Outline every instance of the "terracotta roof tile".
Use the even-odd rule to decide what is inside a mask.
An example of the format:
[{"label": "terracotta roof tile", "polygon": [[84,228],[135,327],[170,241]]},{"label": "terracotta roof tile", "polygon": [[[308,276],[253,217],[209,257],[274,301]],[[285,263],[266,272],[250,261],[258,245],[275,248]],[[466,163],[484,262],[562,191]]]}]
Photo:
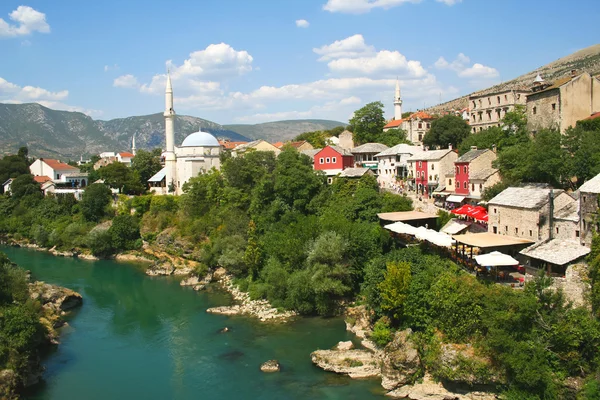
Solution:
[{"label": "terracotta roof tile", "polygon": [[399,119],[401,120],[393,120],[389,122],[389,123],[384,126],[384,128],[392,128],[400,126],[403,121],[403,119]]},{"label": "terracotta roof tile", "polygon": [[34,181],[38,183],[42,184],[46,182],[51,180],[52,179],[47,176],[34,176]]},{"label": "terracotta roof tile", "polygon": [[584,120],[592,120],[598,118],[600,118],[600,112],[597,112],[592,114],[588,117],[583,119]]},{"label": "terracotta roof tile", "polygon": [[129,152],[121,152],[118,154],[122,157],[129,158],[135,157],[135,155],[133,153]]},{"label": "terracotta roof tile", "polygon": [[53,169],[58,170],[78,170],[77,168],[67,164],[55,159],[42,159],[45,163]]}]

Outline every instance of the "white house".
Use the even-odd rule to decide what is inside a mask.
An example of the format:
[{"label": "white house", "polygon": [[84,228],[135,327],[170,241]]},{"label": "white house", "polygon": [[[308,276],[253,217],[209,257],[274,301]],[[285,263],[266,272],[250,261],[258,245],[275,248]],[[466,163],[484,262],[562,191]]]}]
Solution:
[{"label": "white house", "polygon": [[406,179],[409,175],[409,172],[407,160],[413,155],[421,153],[423,150],[421,146],[414,146],[406,144],[399,144],[374,155],[378,162],[378,175],[377,179],[381,188],[390,188],[400,180]]}]

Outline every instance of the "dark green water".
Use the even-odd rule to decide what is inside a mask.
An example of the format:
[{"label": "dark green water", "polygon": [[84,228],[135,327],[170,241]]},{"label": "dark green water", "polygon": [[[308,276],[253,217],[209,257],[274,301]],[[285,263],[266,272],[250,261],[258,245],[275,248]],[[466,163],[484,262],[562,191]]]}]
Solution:
[{"label": "dark green water", "polygon": [[[320,370],[312,365],[309,354],[312,350],[330,348],[339,341],[353,339],[345,330],[342,319],[309,318],[282,325],[262,324],[245,317],[227,317],[207,314],[205,310],[211,306],[229,304],[229,296],[221,292],[201,293],[181,288],[176,279],[147,277],[136,267],[109,261],[92,262],[52,256],[44,253],[23,249],[0,247],[14,262],[31,271],[35,279],[70,288],[82,294],[85,304],[68,319],[70,327],[64,328],[59,349],[46,359],[45,383],[25,397],[31,399],[279,399],[382,399],[379,381],[357,381]],[[283,367],[281,373],[265,374],[259,370],[260,363],[273,358],[278,359]],[[226,325],[232,331],[224,334],[217,332]]]}]

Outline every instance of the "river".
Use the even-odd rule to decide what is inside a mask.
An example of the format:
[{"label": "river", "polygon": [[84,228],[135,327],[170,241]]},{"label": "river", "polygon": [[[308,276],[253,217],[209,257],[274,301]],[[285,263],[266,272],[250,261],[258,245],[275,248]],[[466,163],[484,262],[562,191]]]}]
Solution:
[{"label": "river", "polygon": [[[23,397],[27,399],[197,399],[382,399],[383,392],[378,380],[359,381],[320,370],[311,364],[310,351],[331,347],[341,340],[356,339],[345,331],[342,319],[303,318],[291,323],[276,325],[260,323],[250,318],[213,315],[205,313],[206,308],[230,303],[230,296],[217,290],[197,293],[190,289],[180,287],[177,278],[149,278],[137,266],[107,261],[89,261],[58,257],[27,249],[0,247],[12,261],[31,271],[34,279],[70,288],[80,293],[84,299],[83,306],[67,318],[69,326],[63,329],[59,348],[45,359],[45,382]],[[276,358],[282,366],[281,372],[269,374],[259,371],[260,363]],[[218,333],[224,327],[230,327],[230,333]]]}]

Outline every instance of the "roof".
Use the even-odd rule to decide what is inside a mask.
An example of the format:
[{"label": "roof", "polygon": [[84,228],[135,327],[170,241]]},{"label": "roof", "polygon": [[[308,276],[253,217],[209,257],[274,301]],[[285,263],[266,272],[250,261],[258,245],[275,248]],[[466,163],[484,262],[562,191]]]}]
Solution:
[{"label": "roof", "polygon": [[422,146],[415,146],[407,144],[402,143],[394,146],[383,151],[375,155],[374,157],[393,156],[401,154],[411,154],[411,155],[419,153],[423,151]]},{"label": "roof", "polygon": [[296,148],[298,148],[307,143],[309,142],[305,141],[294,141],[296,142],[292,142],[288,143],[291,147]]},{"label": "roof", "polygon": [[147,181],[149,182],[161,182],[166,176],[166,167],[164,167],[154,175]]},{"label": "roof", "polygon": [[47,176],[34,176],[34,181],[38,183],[42,184],[46,182],[51,180],[51,178]]},{"label": "roof", "polygon": [[491,168],[485,168],[483,169],[474,171],[469,173],[470,177],[469,175],[470,180],[485,180],[489,177],[499,172],[497,169]]},{"label": "roof", "polygon": [[406,161],[429,161],[438,160],[444,157],[452,151],[451,149],[444,149],[440,150],[432,150],[424,151],[420,153],[414,155]]},{"label": "roof", "polygon": [[564,265],[583,257],[590,253],[591,249],[580,245],[579,242],[560,239],[554,239],[530,247],[521,251],[520,254],[536,259],[548,262],[557,265]]},{"label": "roof", "polygon": [[352,156],[352,154],[350,151],[339,146],[333,145],[329,145],[322,149],[319,149],[315,155],[317,154],[328,147],[331,148],[343,156]]},{"label": "roof", "polygon": [[318,148],[316,149],[302,150],[300,153],[304,154],[312,158],[314,158],[315,155],[322,150],[322,148]]},{"label": "roof", "polygon": [[355,167],[357,168],[348,168],[342,171],[342,172],[339,177],[345,177],[350,178],[357,177],[361,177],[372,170],[368,169],[370,168]]},{"label": "roof", "polygon": [[118,154],[122,157],[127,158],[131,158],[136,156],[133,153],[129,152],[121,152]]},{"label": "roof", "polygon": [[39,159],[44,162],[50,167],[55,170],[78,170],[78,168],[72,166],[55,159],[48,159],[42,158],[44,159]]},{"label": "roof", "polygon": [[2,186],[6,186],[7,184],[12,183],[13,179],[14,180],[13,178],[10,178],[2,184]]},{"label": "roof", "polygon": [[592,114],[588,117],[583,119],[584,120],[592,120],[598,118],[600,118],[600,112],[596,112]]},{"label": "roof", "polygon": [[554,218],[556,219],[567,220],[575,222],[579,222],[580,218],[579,219],[580,203],[578,199],[577,201],[571,202],[566,205],[560,209],[554,212]]},{"label": "roof", "polygon": [[214,136],[207,132],[200,131],[191,134],[186,137],[182,142],[181,147],[207,147],[220,146],[218,140]]},{"label": "roof", "polygon": [[435,214],[430,214],[417,211],[405,211],[403,212],[395,212],[381,213],[377,214],[381,220],[397,222],[402,221],[407,221],[418,220],[438,218]]},{"label": "roof", "polygon": [[591,179],[585,182],[579,189],[580,192],[590,193],[594,193],[596,194],[600,193],[600,174],[597,175]]},{"label": "roof", "polygon": [[388,146],[385,145],[380,143],[368,143],[361,145],[352,149],[351,151],[353,154],[356,153],[376,153],[376,154],[388,149]]},{"label": "roof", "polygon": [[278,148],[282,148],[284,144],[284,142],[278,141],[280,142],[273,143],[273,147],[274,146]]},{"label": "roof", "polygon": [[564,191],[560,189],[541,188],[532,186],[526,186],[524,187],[511,187],[507,188],[488,202],[489,205],[496,205],[530,209],[539,209],[548,202],[550,192],[552,191],[555,197]]},{"label": "roof", "polygon": [[423,120],[430,119],[434,119],[434,117],[422,111],[418,111],[418,112],[412,114],[408,119],[414,119],[418,118]]},{"label": "roof", "polygon": [[472,149],[458,158],[456,161],[458,163],[470,162],[474,160],[480,156],[481,155],[492,150],[486,149]]},{"label": "roof", "polygon": [[398,119],[400,120],[393,120],[388,123],[384,126],[384,130],[386,128],[395,128],[400,126],[404,120],[402,119]]},{"label": "roof", "polygon": [[528,95],[528,97],[536,95],[540,93],[544,93],[549,91],[552,90],[557,89],[561,86],[569,82],[574,78],[570,76],[567,77],[563,78],[562,78],[553,82],[553,84],[549,86],[542,90],[536,91]]},{"label": "roof", "polygon": [[249,143],[245,141],[226,141],[220,140],[219,142],[224,149],[231,150],[238,146],[242,144]]},{"label": "roof", "polygon": [[455,218],[453,218],[445,225],[444,226],[440,231],[451,235],[457,234],[462,231],[468,228],[472,223],[471,221],[463,220]]},{"label": "roof", "polygon": [[482,248],[488,248],[519,245],[525,245],[535,243],[532,241],[505,235],[500,235],[487,232],[483,233],[470,233],[459,235],[453,235],[453,238],[458,242],[470,246]]}]

